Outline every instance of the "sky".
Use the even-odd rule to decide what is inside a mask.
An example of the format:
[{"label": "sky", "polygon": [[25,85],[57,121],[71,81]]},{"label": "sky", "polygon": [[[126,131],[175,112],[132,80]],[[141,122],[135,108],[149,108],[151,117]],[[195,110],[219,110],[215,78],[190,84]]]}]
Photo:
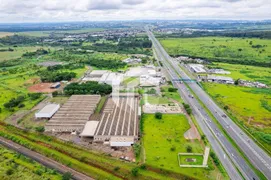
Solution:
[{"label": "sky", "polygon": [[271,19],[271,0],[0,0],[0,23],[25,22],[42,22],[87,21],[125,20],[175,20],[198,19],[218,19],[241,20],[260,20]]}]

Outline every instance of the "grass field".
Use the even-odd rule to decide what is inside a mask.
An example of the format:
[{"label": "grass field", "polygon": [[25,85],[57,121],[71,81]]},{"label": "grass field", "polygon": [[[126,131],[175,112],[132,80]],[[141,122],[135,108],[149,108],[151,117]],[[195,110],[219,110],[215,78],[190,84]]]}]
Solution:
[{"label": "grass field", "polygon": [[252,66],[244,65],[231,64],[221,63],[214,63],[209,67],[218,68],[222,68],[231,72],[231,74],[227,75],[221,75],[231,77],[234,79],[240,79],[252,81],[258,81],[264,83],[268,85],[271,85],[271,69],[269,68]]},{"label": "grass field", "polygon": [[32,180],[39,180],[37,179],[44,180],[52,179],[55,180],[60,180],[62,179],[62,175],[51,169],[49,169],[34,161],[24,156],[14,152],[14,151],[9,150],[2,146],[0,146],[0,179],[3,180],[17,179]]},{"label": "grass field", "polygon": [[[160,41],[170,55],[183,55],[200,57],[210,59],[218,59],[231,61],[232,60],[237,60],[244,61],[251,60],[261,62],[270,62],[271,58],[271,40],[258,39],[254,38],[246,38],[244,39],[240,38],[218,37],[202,37],[198,38],[176,38],[160,39]],[[256,46],[258,45],[262,46],[258,48],[257,47],[253,48],[252,46]]]},{"label": "grass field", "polygon": [[[20,58],[24,53],[29,52],[33,52],[42,47],[40,46],[22,46],[24,47],[18,46],[20,47],[11,47],[11,48],[15,50],[14,51],[10,51],[0,52],[0,61],[13,59]],[[0,47],[2,49],[6,49],[10,47]]]},{"label": "grass field", "polygon": [[27,31],[23,32],[17,32],[16,34],[24,36],[28,36],[41,37],[48,37],[52,31]]},{"label": "grass field", "polygon": [[250,132],[256,136],[266,148],[271,149],[271,145],[270,142],[263,140],[259,133],[261,132],[267,134],[271,135],[271,93],[270,89],[263,89],[242,87],[238,87],[231,85],[218,84],[210,83],[203,83],[204,89],[223,107],[228,106],[228,112],[234,116],[240,123],[245,125],[245,126],[250,128]]},{"label": "grass field", "polygon": [[165,85],[161,87],[162,96],[165,97],[172,99],[180,103],[183,103],[183,100],[181,98],[179,93],[177,92],[179,91],[174,92],[170,92],[169,93],[168,88],[173,88],[173,86],[171,85]]},{"label": "grass field", "polygon": [[[199,141],[195,140],[193,142],[185,139],[184,134],[190,127],[188,121],[184,115],[178,114],[163,114],[162,120],[155,119],[154,114],[143,114],[143,130],[144,134],[143,139],[146,158],[146,164],[176,172],[182,173],[194,178],[201,179],[215,179],[218,172],[217,169],[215,170],[200,168],[183,168],[179,167],[178,158],[178,153],[182,152],[186,152],[186,147],[191,145],[193,153],[203,153],[204,150],[202,146]],[[213,166],[210,160],[208,163],[209,166]]]}]

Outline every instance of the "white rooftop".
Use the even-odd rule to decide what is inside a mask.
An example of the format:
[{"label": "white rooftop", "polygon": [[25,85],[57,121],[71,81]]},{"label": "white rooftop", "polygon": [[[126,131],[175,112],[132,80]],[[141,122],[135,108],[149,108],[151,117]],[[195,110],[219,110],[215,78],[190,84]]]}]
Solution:
[{"label": "white rooftop", "polygon": [[99,121],[87,121],[81,134],[79,135],[82,136],[86,136],[90,137],[94,136],[96,130],[99,123]]},{"label": "white rooftop", "polygon": [[56,109],[59,108],[59,104],[49,104],[47,105],[38,112],[39,113],[50,113]]},{"label": "white rooftop", "polygon": [[89,74],[92,75],[102,75],[108,72],[108,70],[94,70]]}]

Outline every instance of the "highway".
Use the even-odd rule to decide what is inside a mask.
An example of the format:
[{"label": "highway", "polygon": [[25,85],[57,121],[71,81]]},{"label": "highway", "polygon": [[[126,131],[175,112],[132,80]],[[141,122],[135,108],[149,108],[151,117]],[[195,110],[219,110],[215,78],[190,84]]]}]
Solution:
[{"label": "highway", "polygon": [[67,172],[69,172],[72,174],[73,178],[73,179],[80,180],[94,180],[94,179],[70,168],[61,164],[58,162],[48,158],[38,153],[28,149],[12,141],[6,139],[2,137],[0,137],[0,144],[6,147],[24,155],[42,164],[47,167],[54,169],[63,174]]},{"label": "highway", "polygon": [[[153,44],[157,57],[163,64],[170,76],[173,84],[178,89],[181,96],[191,107],[194,115],[198,123],[205,134],[215,152],[225,168],[229,175],[231,179],[242,179],[238,172],[236,168],[241,172],[242,176],[246,179],[259,179],[259,178],[252,169],[247,163],[244,159],[237,151],[229,141],[223,134],[216,124],[213,121],[206,111],[201,105],[196,98],[190,97],[191,93],[185,85],[179,81],[180,77],[184,79],[191,79],[179,68],[179,64],[171,59],[171,58],[165,51],[158,41],[157,41],[152,33],[148,31],[149,38],[152,40]],[[189,87],[191,85],[196,86],[201,89],[195,82],[188,83]],[[232,126],[227,125],[229,130]],[[198,95],[196,90],[195,94]],[[217,114],[220,114],[219,110]]]}]

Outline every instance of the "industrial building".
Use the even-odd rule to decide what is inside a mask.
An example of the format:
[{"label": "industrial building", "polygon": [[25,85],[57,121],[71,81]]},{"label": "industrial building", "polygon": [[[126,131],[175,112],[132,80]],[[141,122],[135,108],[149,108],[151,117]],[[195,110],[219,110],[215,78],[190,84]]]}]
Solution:
[{"label": "industrial building", "polygon": [[123,74],[110,72],[109,74],[109,72],[104,74],[103,75],[100,79],[99,82],[101,84],[108,84],[113,86],[117,86],[120,85],[120,84],[123,80]]},{"label": "industrial building", "polygon": [[81,80],[86,81],[95,81],[99,82],[103,75],[110,72],[111,71],[105,70],[94,70],[90,72],[91,73],[86,74],[84,78]]},{"label": "industrial building", "polygon": [[219,76],[207,75],[206,80],[210,82],[215,82],[229,84],[234,84],[234,80],[233,79],[229,77]]},{"label": "industrial building", "polygon": [[58,132],[81,132],[89,118],[93,113],[95,111],[96,107],[100,100],[101,96],[99,95],[72,95],[69,99],[57,112],[52,118],[53,119],[49,120],[45,127],[45,131]]},{"label": "industrial building", "polygon": [[206,70],[205,70],[203,65],[199,64],[190,64],[187,66],[191,69],[189,70],[195,73],[206,73]]},{"label": "industrial building", "polygon": [[126,93],[121,93],[117,95],[114,94],[110,97],[108,99],[103,108],[102,112],[99,117],[95,115],[90,118],[91,120],[86,125],[83,131],[79,136],[88,137],[93,137],[93,142],[108,142],[112,146],[131,146],[134,142],[134,141],[138,139],[139,117],[141,113],[139,109],[139,95],[132,93],[124,94]]},{"label": "industrial building", "polygon": [[60,107],[60,105],[58,104],[48,104],[39,111],[36,113],[35,114],[35,118],[48,118],[48,119],[52,117],[58,110]]}]

